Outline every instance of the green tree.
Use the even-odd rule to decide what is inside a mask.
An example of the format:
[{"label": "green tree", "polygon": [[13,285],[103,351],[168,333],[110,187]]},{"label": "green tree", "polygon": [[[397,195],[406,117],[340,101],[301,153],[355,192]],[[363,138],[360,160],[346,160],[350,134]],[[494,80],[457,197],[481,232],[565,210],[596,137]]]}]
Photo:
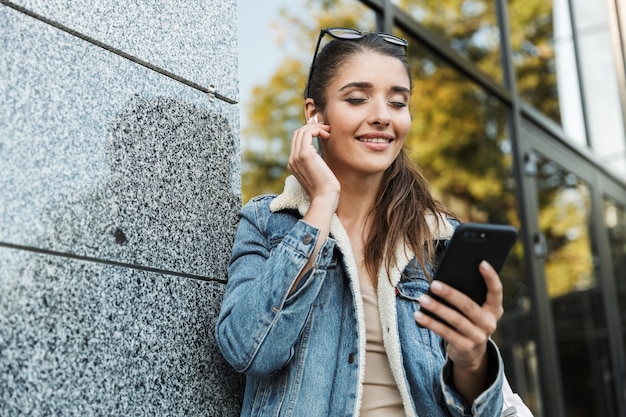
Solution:
[{"label": "green tree", "polygon": [[517,87],[520,97],[558,123],[561,122],[557,86],[557,78],[555,62],[553,13],[553,2],[544,0],[540,1],[513,0],[509,1],[509,11],[511,30],[511,42],[516,73]]},{"label": "green tree", "polygon": [[302,95],[299,93],[306,80],[306,72],[305,65],[300,61],[288,58],[282,62],[278,70],[269,81],[267,85],[255,87],[252,94],[255,98],[250,104],[249,119],[250,127],[242,132],[245,137],[255,135],[261,139],[255,148],[244,149],[242,153],[242,193],[244,202],[255,195],[265,193],[276,193],[280,191],[288,172],[286,168],[290,147],[291,134],[303,121]]}]

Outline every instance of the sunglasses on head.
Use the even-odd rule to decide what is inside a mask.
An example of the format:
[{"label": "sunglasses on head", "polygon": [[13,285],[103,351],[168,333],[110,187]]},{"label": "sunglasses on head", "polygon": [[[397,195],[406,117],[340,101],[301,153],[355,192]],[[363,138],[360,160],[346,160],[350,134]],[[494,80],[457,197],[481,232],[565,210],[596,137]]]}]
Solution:
[{"label": "sunglasses on head", "polygon": [[400,46],[404,49],[405,55],[409,43],[405,39],[381,32],[361,32],[361,31],[349,28],[334,27],[332,28],[325,28],[321,29],[317,42],[306,86],[306,91],[305,98],[309,98],[309,87],[314,67],[315,60],[318,53],[322,38],[327,34],[336,39],[343,40],[357,40],[362,38],[369,34],[377,35],[389,43]]}]

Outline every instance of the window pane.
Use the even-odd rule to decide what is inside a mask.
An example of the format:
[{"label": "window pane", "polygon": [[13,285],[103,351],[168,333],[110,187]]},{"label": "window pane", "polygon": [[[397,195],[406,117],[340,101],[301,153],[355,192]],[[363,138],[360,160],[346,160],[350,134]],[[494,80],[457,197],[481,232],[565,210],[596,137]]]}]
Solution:
[{"label": "window pane", "polygon": [[564,127],[567,133],[579,144],[585,144],[586,142],[579,87],[576,71],[576,64],[569,11],[568,0],[509,0],[509,22],[511,33],[511,39],[518,92],[521,98]]},{"label": "window pane", "polygon": [[620,89],[616,72],[616,65],[613,53],[610,30],[605,1],[572,0],[578,42],[580,54],[581,74],[583,82],[586,115],[589,125],[590,145],[603,163],[608,167],[614,168],[619,174],[626,176],[626,140],[624,136],[623,111],[620,101],[619,93]]},{"label": "window pane", "polygon": [[546,240],[547,254],[545,260],[545,273],[548,295],[551,300],[566,413],[568,417],[599,416],[615,416],[616,412],[612,386],[614,376],[609,350],[609,342],[601,292],[596,278],[589,230],[590,218],[590,186],[555,163],[539,156],[537,181],[540,223],[541,230]]},{"label": "window pane", "polygon": [[459,53],[478,66],[498,82],[502,82],[502,75],[500,53],[500,34],[497,22],[496,3],[492,0],[392,0],[394,4],[406,12],[422,25],[435,33],[448,42]]},{"label": "window pane", "polygon": [[613,275],[617,290],[617,295],[620,313],[623,341],[624,346],[626,346],[626,208],[618,204],[611,200],[605,199],[604,213],[605,225],[608,231],[613,269]]}]

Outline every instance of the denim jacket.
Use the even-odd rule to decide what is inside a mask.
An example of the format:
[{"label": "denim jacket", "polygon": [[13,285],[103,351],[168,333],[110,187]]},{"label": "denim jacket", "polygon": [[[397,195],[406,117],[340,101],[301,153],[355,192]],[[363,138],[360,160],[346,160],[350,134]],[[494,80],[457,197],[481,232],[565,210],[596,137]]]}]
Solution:
[{"label": "denim jacket", "polygon": [[[365,363],[366,329],[357,269],[347,234],[335,214],[331,226],[331,236],[324,241],[311,269],[291,295],[290,290],[315,248],[319,231],[301,219],[310,205],[308,197],[293,176],[289,177],[282,195],[256,197],[243,207],[228,271],[229,278],[216,328],[218,346],[226,360],[238,371],[247,375],[242,416],[358,416],[362,398]],[[440,336],[416,324],[412,314],[420,308],[417,298],[427,291],[429,283],[412,255],[401,246],[397,251],[400,262],[389,276],[382,267],[378,279],[378,298],[384,345],[407,415],[423,417],[499,416],[502,409],[503,363],[497,348],[491,340],[488,345],[490,385],[469,407],[451,385],[451,363],[446,356],[444,343]],[[451,237],[455,226],[443,218],[443,227],[432,228],[435,238],[445,240]]]}]

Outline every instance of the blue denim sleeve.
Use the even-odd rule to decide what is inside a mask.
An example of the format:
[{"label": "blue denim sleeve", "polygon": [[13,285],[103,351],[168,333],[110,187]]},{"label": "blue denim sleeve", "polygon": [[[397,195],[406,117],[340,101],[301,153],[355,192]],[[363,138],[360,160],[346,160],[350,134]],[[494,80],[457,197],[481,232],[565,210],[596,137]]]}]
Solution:
[{"label": "blue denim sleeve", "polygon": [[445,400],[448,408],[452,416],[456,417],[479,416],[492,416],[497,417],[501,415],[503,404],[502,383],[503,385],[503,361],[496,344],[490,339],[487,346],[488,362],[488,366],[490,378],[490,384],[488,388],[475,399],[474,403],[470,407],[453,387],[452,380],[452,363],[448,358],[441,372],[441,381]]},{"label": "blue denim sleeve", "polygon": [[289,361],[316,297],[325,278],[325,268],[330,262],[334,248],[334,239],[327,239],[319,252],[312,271],[293,294],[289,293],[296,279],[312,254],[320,231],[302,220],[297,220],[280,241],[273,247],[264,228],[271,213],[264,207],[254,201],[243,207],[228,269],[228,281],[215,331],[217,343],[224,357],[237,371],[258,377],[266,377],[281,369]]}]

